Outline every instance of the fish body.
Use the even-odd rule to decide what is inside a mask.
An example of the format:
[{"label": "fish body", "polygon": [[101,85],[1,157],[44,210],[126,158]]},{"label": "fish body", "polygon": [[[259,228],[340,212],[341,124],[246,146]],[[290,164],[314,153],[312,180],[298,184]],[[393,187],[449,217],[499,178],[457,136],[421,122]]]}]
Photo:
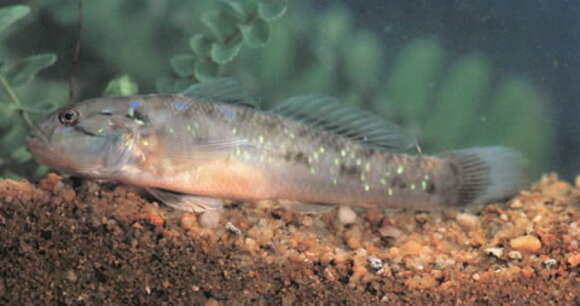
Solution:
[{"label": "fish body", "polygon": [[221,207],[221,203],[211,199],[256,200],[276,200],[287,203],[339,204],[363,207],[385,208],[392,207],[430,209],[487,202],[508,197],[517,191],[525,180],[522,157],[518,152],[502,147],[475,148],[432,156],[395,153],[391,148],[410,143],[394,126],[381,124],[370,114],[344,108],[322,97],[308,96],[297,98],[275,111],[264,111],[250,107],[232,98],[193,93],[189,95],[147,95],[112,98],[98,98],[78,103],[53,113],[33,131],[27,140],[28,147],[38,161],[52,168],[83,177],[121,182],[146,188],[163,201],[177,208],[198,211]]}]

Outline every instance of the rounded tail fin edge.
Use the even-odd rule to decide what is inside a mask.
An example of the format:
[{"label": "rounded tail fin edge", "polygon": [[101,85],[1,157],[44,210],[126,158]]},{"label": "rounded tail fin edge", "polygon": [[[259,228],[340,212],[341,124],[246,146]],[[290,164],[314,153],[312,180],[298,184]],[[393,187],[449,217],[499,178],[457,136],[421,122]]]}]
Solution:
[{"label": "rounded tail fin edge", "polygon": [[506,199],[514,195],[528,183],[527,166],[527,161],[519,151],[506,147],[497,146],[493,147],[478,147],[449,152],[440,155],[451,159],[452,163],[458,167],[461,174],[463,183],[459,188],[459,198],[456,204],[460,206],[472,204],[483,204]]}]

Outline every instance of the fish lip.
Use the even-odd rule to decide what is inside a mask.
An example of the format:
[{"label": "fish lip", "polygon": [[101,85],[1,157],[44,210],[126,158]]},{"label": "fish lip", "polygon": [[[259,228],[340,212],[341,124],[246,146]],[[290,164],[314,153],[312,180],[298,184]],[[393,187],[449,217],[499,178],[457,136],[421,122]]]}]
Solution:
[{"label": "fish lip", "polygon": [[40,129],[33,129],[27,136],[25,140],[25,143],[27,147],[30,151],[34,151],[46,147],[47,140],[45,135],[44,135]]}]

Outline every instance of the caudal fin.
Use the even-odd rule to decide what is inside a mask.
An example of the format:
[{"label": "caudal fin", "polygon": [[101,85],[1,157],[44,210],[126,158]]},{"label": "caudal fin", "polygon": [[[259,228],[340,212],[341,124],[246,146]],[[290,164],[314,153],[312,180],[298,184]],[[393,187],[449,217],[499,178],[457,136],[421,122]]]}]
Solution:
[{"label": "caudal fin", "polygon": [[458,199],[455,205],[482,204],[505,199],[516,194],[527,182],[526,165],[526,160],[520,152],[506,147],[479,147],[450,152],[441,154],[449,159],[458,169],[458,173],[462,178],[462,183],[458,191]]}]

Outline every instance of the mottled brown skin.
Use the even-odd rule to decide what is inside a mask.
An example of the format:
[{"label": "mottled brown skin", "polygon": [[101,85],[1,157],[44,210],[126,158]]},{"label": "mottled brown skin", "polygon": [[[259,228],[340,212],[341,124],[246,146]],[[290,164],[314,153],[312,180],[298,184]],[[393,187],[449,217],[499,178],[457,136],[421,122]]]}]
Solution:
[{"label": "mottled brown skin", "polygon": [[[454,203],[458,200],[454,189],[459,183],[451,171],[450,161],[436,157],[393,154],[368,147],[358,142],[281,117],[240,106],[216,103],[196,103],[192,102],[186,110],[170,112],[171,122],[158,123],[150,122],[143,127],[150,132],[140,136],[133,149],[135,155],[140,157],[129,161],[125,167],[128,171],[119,178],[126,183],[162,188],[186,193],[227,199],[250,200],[261,200],[268,199],[323,203],[334,203],[368,207],[392,207],[433,208]],[[161,103],[153,99],[135,111],[146,113],[162,113],[168,110],[167,104],[188,99],[180,96],[168,96]],[[206,151],[198,148],[209,140],[234,139],[241,138],[248,141],[248,145]],[[185,125],[193,121],[198,122],[197,127],[191,126],[189,134]],[[149,125],[158,127],[149,130]],[[137,98],[144,101],[148,98]]]},{"label": "mottled brown skin", "polygon": [[337,134],[271,113],[217,101],[198,100],[178,95],[148,95],[117,98],[104,98],[85,101],[70,107],[78,116],[78,122],[60,127],[56,118],[66,110],[62,110],[49,117],[27,142],[34,156],[49,166],[89,178],[113,180],[148,188],[159,188],[201,196],[240,200],[286,200],[313,203],[329,203],[368,207],[437,208],[446,205],[460,205],[471,200],[461,194],[462,174],[452,157],[416,156],[390,153]]}]

